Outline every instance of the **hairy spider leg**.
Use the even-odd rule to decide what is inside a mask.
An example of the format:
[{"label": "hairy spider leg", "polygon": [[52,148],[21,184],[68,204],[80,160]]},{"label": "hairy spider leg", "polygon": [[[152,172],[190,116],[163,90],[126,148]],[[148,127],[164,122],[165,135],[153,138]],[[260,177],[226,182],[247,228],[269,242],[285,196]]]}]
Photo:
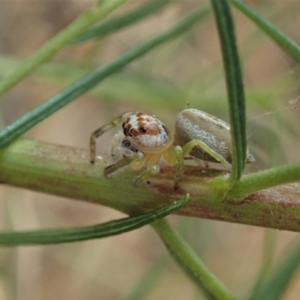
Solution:
[{"label": "hairy spider leg", "polygon": [[199,140],[195,139],[191,141],[190,141],[183,146],[184,147],[178,146],[180,145],[174,147],[171,152],[167,159],[168,164],[173,165],[177,164],[177,166],[174,181],[174,189],[178,189],[180,180],[181,180],[184,170],[184,157],[190,153],[194,147],[198,146],[202,148],[202,149],[216,160],[220,162],[225,168],[230,169],[232,167],[230,163],[222,156],[213,150],[205,143]]},{"label": "hairy spider leg", "polygon": [[199,146],[204,151],[212,157],[217,161],[221,163],[224,167],[230,170],[232,167],[230,163],[222,156],[218,153],[212,149],[205,143],[204,142],[197,139],[194,139],[185,144],[182,148],[183,150],[183,156],[184,156],[190,153],[194,147]]},{"label": "hairy spider leg", "polygon": [[134,112],[130,111],[122,114],[117,117],[109,123],[101,127],[92,133],[91,137],[90,138],[90,162],[93,163],[95,162],[96,152],[96,139],[102,135],[109,130],[117,126],[122,123],[125,119],[136,112]]}]

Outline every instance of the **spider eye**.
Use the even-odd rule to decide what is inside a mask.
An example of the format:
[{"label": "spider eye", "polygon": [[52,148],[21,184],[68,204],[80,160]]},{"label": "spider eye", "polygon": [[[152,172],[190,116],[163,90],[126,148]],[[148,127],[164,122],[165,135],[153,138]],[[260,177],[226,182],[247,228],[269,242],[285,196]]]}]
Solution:
[{"label": "spider eye", "polygon": [[145,127],[141,126],[139,129],[140,132],[144,134],[148,131],[147,130]]},{"label": "spider eye", "polygon": [[138,136],[139,134],[138,130],[137,130],[133,128],[132,128],[128,131],[127,131],[125,135],[127,136],[134,137]]}]

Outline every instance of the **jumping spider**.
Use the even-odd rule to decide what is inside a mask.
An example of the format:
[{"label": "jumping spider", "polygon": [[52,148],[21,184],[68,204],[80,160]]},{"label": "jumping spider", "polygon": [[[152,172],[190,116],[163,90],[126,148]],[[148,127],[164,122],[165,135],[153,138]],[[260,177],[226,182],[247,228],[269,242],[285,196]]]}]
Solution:
[{"label": "jumping spider", "polygon": [[[177,165],[174,182],[174,187],[176,190],[183,173],[184,157],[189,154],[192,158],[200,159],[205,162],[214,162],[221,163],[226,169],[231,169],[232,153],[232,148],[230,130],[230,126],[226,122],[200,110],[190,108],[182,111],[177,115],[175,130],[175,134],[172,134],[161,121],[154,116],[139,112],[127,112],[119,116],[107,124],[99,128],[91,135],[90,142],[90,159],[91,163],[95,163],[96,147],[96,139],[112,128],[117,126],[122,122],[123,134],[116,135],[111,152],[120,158],[114,163],[105,168],[104,173],[106,177],[119,169],[129,165],[135,170],[140,170],[144,167],[147,167],[145,171],[135,178],[134,183],[139,185],[146,181],[149,177],[159,171],[159,162],[162,156],[169,165]],[[255,160],[252,154],[247,150],[246,163],[251,163]]]}]

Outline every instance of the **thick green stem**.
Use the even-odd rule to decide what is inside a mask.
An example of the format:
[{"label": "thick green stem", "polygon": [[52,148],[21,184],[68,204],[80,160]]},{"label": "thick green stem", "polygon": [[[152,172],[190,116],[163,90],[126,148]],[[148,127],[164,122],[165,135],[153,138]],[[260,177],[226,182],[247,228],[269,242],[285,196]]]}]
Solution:
[{"label": "thick green stem", "polygon": [[241,200],[258,191],[276,186],[293,182],[300,180],[300,163],[289,164],[281,167],[274,168],[244,176],[241,179],[229,193],[228,198],[237,200]]},{"label": "thick green stem", "polygon": [[[107,179],[102,175],[106,159],[96,161],[95,165],[89,164],[89,152],[85,150],[49,144],[32,140],[20,139],[0,151],[0,181],[4,184],[20,187],[32,190],[105,205],[129,214],[139,213],[155,209],[184,197],[186,193],[190,193],[190,202],[178,213],[182,215],[254,225],[296,231],[300,231],[300,187],[298,183],[286,184],[300,180],[300,165],[297,164],[264,171],[242,176],[241,180],[225,199],[228,186],[228,172],[213,170],[200,170],[196,167],[186,166],[178,190],[173,190],[174,178],[174,168],[162,168],[160,173],[150,178],[148,183],[143,186],[133,186],[133,180],[139,174],[129,170],[116,174],[111,179]],[[244,195],[244,199],[240,199],[239,195]]]}]

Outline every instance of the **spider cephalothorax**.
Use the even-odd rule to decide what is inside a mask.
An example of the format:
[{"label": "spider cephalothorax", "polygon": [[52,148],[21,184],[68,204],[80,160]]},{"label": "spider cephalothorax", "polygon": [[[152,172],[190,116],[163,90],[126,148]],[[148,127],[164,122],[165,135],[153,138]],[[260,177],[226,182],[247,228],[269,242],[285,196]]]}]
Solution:
[{"label": "spider cephalothorax", "polygon": [[173,138],[171,134],[160,120],[153,116],[139,112],[130,116],[122,123],[123,133],[128,139],[137,149],[152,153],[161,152],[173,142]]},{"label": "spider cephalothorax", "polygon": [[[153,174],[158,172],[160,159],[164,158],[169,165],[177,165],[174,182],[174,187],[177,188],[183,172],[183,164],[184,156],[188,155],[201,160],[222,163],[226,168],[231,169],[231,160],[232,154],[230,128],[229,124],[205,112],[195,109],[186,109],[178,114],[175,129],[175,138],[162,122],[154,116],[139,112],[128,112],[121,115],[106,125],[100,128],[93,133],[90,140],[91,158],[92,164],[95,160],[95,140],[105,132],[114,127],[122,123],[123,134],[116,135],[113,143],[112,152],[113,156],[117,153],[118,160],[113,164],[105,168],[104,175],[107,176],[119,169],[127,165],[131,165],[134,170],[141,170],[143,167],[148,168],[136,178],[135,183],[140,184]],[[247,150],[246,163],[250,163],[254,161],[254,157]]]}]

